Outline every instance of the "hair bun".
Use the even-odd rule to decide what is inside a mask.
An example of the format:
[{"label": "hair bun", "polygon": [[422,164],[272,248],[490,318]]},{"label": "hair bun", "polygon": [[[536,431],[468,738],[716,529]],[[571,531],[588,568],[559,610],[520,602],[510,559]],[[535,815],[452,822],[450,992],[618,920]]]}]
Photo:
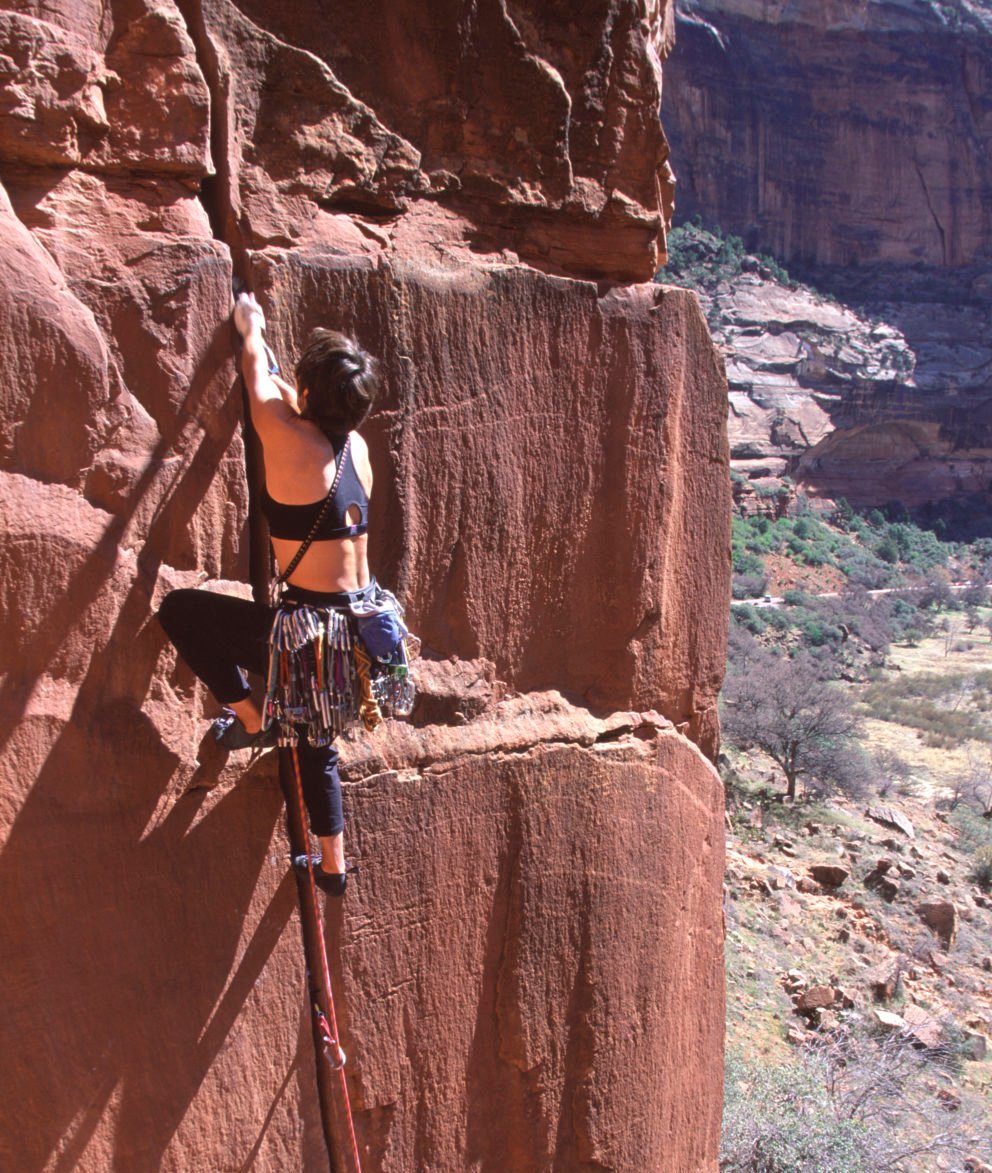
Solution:
[{"label": "hair bun", "polygon": [[317,423],[328,437],[336,437],[356,429],[369,414],[378,391],[375,360],[352,339],[343,334],[318,327],[314,332],[296,367],[297,385],[308,392],[307,403],[302,416]]}]

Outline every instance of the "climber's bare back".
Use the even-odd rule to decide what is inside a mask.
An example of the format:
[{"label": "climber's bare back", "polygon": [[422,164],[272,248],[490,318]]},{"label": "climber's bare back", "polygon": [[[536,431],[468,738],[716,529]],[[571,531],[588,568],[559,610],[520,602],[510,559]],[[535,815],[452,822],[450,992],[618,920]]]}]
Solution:
[{"label": "climber's bare back", "polygon": [[[273,499],[287,505],[311,504],[326,497],[335,477],[336,467],[332,445],[316,424],[302,418],[283,400],[268,416],[259,432],[263,448],[267,489]],[[367,534],[352,538],[314,541],[290,581],[303,589],[318,591],[356,590],[368,583],[370,578],[367,557]],[[373,478],[366,441],[356,432],[352,432],[351,455],[355,471],[367,495],[371,497]],[[301,543],[294,540],[271,538],[278,566],[288,566]],[[350,525],[361,521],[359,511],[354,506],[345,518]]]},{"label": "climber's bare back", "polygon": [[[321,501],[327,496],[335,477],[336,465],[332,445],[316,423],[301,417],[300,410],[306,401],[307,391],[289,383],[268,369],[268,357],[262,335],[265,318],[253,295],[239,295],[233,321],[245,340],[241,363],[252,423],[262,443],[267,491],[274,500],[286,505],[303,505]],[[289,582],[305,590],[328,592],[360,589],[370,581],[367,559],[367,536],[314,541]],[[351,456],[355,472],[367,496],[371,497],[373,477],[366,443],[357,432],[352,432]],[[295,540],[271,538],[279,567],[288,566],[302,543]],[[349,510],[345,523],[356,524],[362,519]]]}]

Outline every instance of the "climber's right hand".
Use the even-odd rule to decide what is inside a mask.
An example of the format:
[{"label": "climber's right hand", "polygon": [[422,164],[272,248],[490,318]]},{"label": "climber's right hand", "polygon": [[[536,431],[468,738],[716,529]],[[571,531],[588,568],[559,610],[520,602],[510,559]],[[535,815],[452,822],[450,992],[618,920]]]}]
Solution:
[{"label": "climber's right hand", "polygon": [[266,324],[264,312],[257,302],[254,295],[250,293],[240,293],[236,300],[233,316],[234,325],[242,337],[246,337],[256,329],[264,332]]}]

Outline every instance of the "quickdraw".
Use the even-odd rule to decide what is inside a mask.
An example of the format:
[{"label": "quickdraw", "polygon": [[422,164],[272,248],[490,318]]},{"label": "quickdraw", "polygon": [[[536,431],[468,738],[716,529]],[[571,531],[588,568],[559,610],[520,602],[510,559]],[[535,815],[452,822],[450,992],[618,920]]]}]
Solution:
[{"label": "quickdraw", "polygon": [[264,719],[266,727],[274,723],[279,726],[279,745],[296,745],[297,726],[304,727],[310,744],[317,746],[327,745],[354,724],[358,705],[358,695],[352,626],[349,616],[333,609],[300,606],[278,608],[270,635],[270,656]]},{"label": "quickdraw", "polygon": [[359,721],[369,733],[380,725],[385,716],[406,717],[412,710],[416,692],[408,669],[411,649],[415,655],[418,641],[407,633],[395,644],[386,659],[372,656],[360,637],[364,616],[331,607],[290,604],[277,608],[270,635],[269,667],[263,720],[266,728],[277,724],[280,746],[296,745],[299,733],[304,731],[311,746],[325,746]]}]

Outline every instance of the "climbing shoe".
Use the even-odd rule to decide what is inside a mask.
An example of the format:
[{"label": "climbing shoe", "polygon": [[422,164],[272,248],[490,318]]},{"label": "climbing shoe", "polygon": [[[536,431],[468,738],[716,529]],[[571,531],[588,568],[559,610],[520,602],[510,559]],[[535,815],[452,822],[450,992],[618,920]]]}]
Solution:
[{"label": "climbing shoe", "polygon": [[[357,863],[346,867],[345,873],[328,873],[321,868],[322,857],[318,855],[310,856],[315,884],[323,891],[331,896],[340,897],[344,895],[346,890],[348,874],[357,874],[359,870]],[[305,875],[308,870],[308,857],[303,853],[292,857],[293,868],[299,873]]]},{"label": "climbing shoe", "polygon": [[277,740],[277,730],[275,725],[252,734],[248,733],[244,726],[231,710],[226,711],[213,722],[212,731],[214,738],[220,745],[229,750],[252,749],[264,749],[275,745]]}]

